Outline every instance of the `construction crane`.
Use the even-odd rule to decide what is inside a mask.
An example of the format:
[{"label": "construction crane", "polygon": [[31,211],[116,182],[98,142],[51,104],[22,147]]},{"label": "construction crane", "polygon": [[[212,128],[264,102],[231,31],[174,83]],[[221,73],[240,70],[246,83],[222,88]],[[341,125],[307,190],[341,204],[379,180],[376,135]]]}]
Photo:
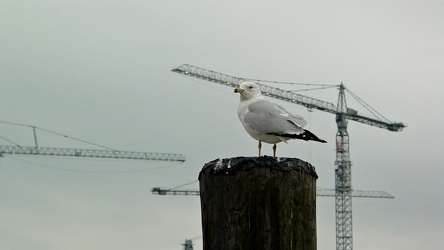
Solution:
[{"label": "construction crane", "polygon": [[186,239],[184,244],[182,244],[183,247],[184,245],[183,250],[191,250],[195,249],[193,247],[193,240],[195,240],[201,238],[201,236],[196,237],[191,239]]},{"label": "construction crane", "polygon": [[184,244],[181,244],[185,247],[182,249],[187,250],[193,250],[194,248],[193,249],[193,244],[191,239],[186,239]]},{"label": "construction crane", "polygon": [[[353,250],[352,229],[352,195],[351,166],[349,146],[349,135],[347,130],[348,120],[356,121],[364,124],[381,128],[396,132],[401,131],[407,126],[400,122],[391,122],[368,105],[362,101],[363,104],[375,117],[360,114],[354,109],[348,108],[346,103],[345,92],[346,91],[356,98],[352,92],[347,90],[342,83],[339,86],[339,95],[337,105],[317,99],[261,84],[258,85],[264,95],[273,98],[307,107],[310,111],[314,109],[330,113],[335,114],[335,119],[338,129],[336,136],[335,186],[336,237],[336,250]],[[173,72],[217,83],[225,86],[234,87],[239,87],[241,83],[247,80],[247,79],[232,76],[201,68],[187,64],[184,64],[176,68],[172,69]]]},{"label": "construction crane", "polygon": [[13,146],[8,146],[0,145],[0,157],[3,157],[4,154],[11,154],[15,155],[19,154],[24,155],[57,156],[74,157],[101,158],[118,159],[146,160],[161,161],[172,161],[185,162],[185,157],[180,154],[142,152],[111,150],[82,149],[70,148],[41,147]]},{"label": "construction crane", "polygon": [[[6,145],[0,145],[0,157],[4,157],[4,154],[21,155],[29,155],[52,156],[73,157],[96,158],[121,159],[140,160],[163,161],[171,161],[184,162],[185,158],[182,154],[159,153],[145,152],[123,151],[112,149],[102,146],[74,138],[34,126],[30,125],[26,125],[10,122],[0,121],[0,123],[4,123],[12,125],[22,126],[32,128],[34,136],[35,146],[21,146],[2,136],[0,136],[3,139],[15,145],[14,146]],[[46,147],[39,147],[37,139],[37,131],[38,129],[71,139],[102,147],[107,149],[102,150],[98,149],[84,149],[68,148]]]},{"label": "construction crane", "polygon": [[[174,189],[155,187],[151,189],[153,194],[162,195],[186,195],[184,196],[190,195],[199,196],[201,191],[196,190]],[[356,190],[352,190],[352,197],[357,198],[383,198],[394,199],[394,196],[384,191],[374,191]],[[320,188],[316,188],[316,196],[325,197],[335,197],[335,189]]]}]

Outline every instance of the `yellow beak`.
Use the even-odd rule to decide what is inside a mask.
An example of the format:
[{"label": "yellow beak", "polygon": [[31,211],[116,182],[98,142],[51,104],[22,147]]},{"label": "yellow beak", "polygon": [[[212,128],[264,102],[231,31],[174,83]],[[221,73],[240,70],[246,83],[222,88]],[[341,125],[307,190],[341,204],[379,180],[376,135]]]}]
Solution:
[{"label": "yellow beak", "polygon": [[233,90],[235,91],[233,92],[238,93],[242,93],[246,90],[239,88],[237,88]]}]

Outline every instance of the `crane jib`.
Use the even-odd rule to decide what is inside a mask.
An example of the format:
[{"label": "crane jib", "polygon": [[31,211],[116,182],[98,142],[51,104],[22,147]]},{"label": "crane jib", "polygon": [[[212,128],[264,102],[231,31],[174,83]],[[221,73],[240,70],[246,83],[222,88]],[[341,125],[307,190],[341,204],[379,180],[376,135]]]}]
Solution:
[{"label": "crane jib", "polygon": [[41,147],[10,146],[0,146],[0,156],[3,156],[3,154],[14,154],[31,155],[54,156],[80,157],[91,158],[103,158],[118,159],[141,160],[166,161],[174,161],[185,162],[185,157],[180,154],[159,153],[137,152],[129,151],[107,150],[85,149],[63,148]]},{"label": "crane jib", "polygon": [[[301,105],[311,110],[315,109],[326,112],[336,114],[338,113],[337,107],[333,104],[328,102],[280,89],[261,84],[258,84],[262,92],[265,96],[296,104]],[[173,72],[217,83],[225,86],[234,87],[239,87],[240,85],[245,79],[221,73],[187,64],[184,64],[176,68],[172,69]],[[390,122],[362,115],[358,115],[356,110],[348,108],[345,118],[368,125],[386,129],[393,132],[401,131],[406,125],[400,122]]]}]

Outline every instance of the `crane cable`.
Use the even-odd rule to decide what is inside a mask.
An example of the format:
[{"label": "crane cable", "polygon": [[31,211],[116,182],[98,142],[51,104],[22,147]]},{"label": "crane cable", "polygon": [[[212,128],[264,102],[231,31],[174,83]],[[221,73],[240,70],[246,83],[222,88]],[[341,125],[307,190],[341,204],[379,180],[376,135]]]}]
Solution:
[{"label": "crane cable", "polygon": [[308,91],[315,90],[326,89],[331,88],[335,88],[338,86],[334,85],[336,86],[329,86],[314,88],[309,88],[297,90],[290,90],[290,92],[295,92]]},{"label": "crane cable", "polygon": [[198,182],[196,179],[195,181],[194,181],[180,185],[169,189],[170,190],[172,190],[185,186]]},{"label": "crane cable", "polygon": [[351,91],[350,90],[346,88],[345,90],[357,101],[372,114],[377,118],[381,120],[385,120],[385,121],[389,122],[391,121],[377,111],[364,101]]},{"label": "crane cable", "polygon": [[334,88],[338,87],[338,85],[320,84],[301,83],[288,82],[278,81],[263,80],[257,79],[245,79],[248,80],[261,82],[268,83],[286,84],[290,85],[309,86],[314,86],[310,88],[309,88],[294,90],[288,90],[291,92],[298,92],[315,90],[319,90],[323,89]]},{"label": "crane cable", "polygon": [[0,134],[0,138],[1,138],[6,141],[11,142],[9,143],[16,145],[14,146],[22,147],[20,145],[5,137],[1,135]]},{"label": "crane cable", "polygon": [[[32,128],[32,129],[36,129],[49,133],[63,137],[73,140],[91,145],[102,148],[114,151],[119,151],[116,149],[112,148],[98,144],[90,142],[80,139],[76,138],[66,135],[56,132],[46,129],[38,127],[33,125],[29,125],[17,123],[13,122],[3,121],[0,120],[0,123],[18,126]],[[15,143],[8,139],[2,136],[0,136],[2,138],[18,146],[20,146],[16,143]]]},{"label": "crane cable", "polygon": [[244,78],[243,79],[247,80],[263,82],[271,83],[286,84],[295,85],[310,86],[314,86],[331,87],[338,87],[338,85],[320,84],[301,83],[290,82],[278,81],[262,80],[258,79]]}]

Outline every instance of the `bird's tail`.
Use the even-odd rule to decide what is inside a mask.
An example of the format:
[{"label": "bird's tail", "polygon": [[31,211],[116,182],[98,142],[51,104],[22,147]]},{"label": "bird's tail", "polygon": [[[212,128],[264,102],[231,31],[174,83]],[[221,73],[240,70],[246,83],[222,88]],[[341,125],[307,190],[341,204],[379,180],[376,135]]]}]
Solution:
[{"label": "bird's tail", "polygon": [[322,139],[321,139],[314,134],[308,130],[305,130],[305,128],[303,133],[296,134],[278,133],[269,133],[267,134],[279,136],[287,138],[295,139],[299,139],[307,141],[317,141],[322,143],[326,143],[328,142]]}]

